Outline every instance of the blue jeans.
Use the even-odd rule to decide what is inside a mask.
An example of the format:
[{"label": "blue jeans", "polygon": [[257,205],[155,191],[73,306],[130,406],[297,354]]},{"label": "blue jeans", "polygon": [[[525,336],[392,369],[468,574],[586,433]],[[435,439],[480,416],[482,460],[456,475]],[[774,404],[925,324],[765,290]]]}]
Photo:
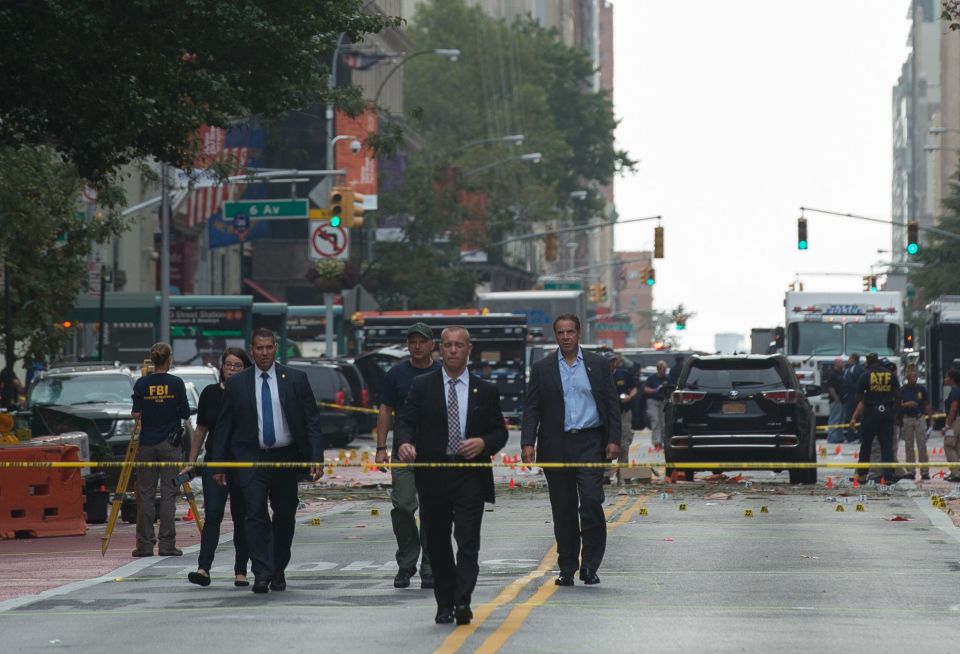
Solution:
[{"label": "blue jeans", "polygon": [[[842,424],[844,417],[844,403],[839,401],[830,402],[830,409],[828,421],[830,425]],[[828,430],[828,434],[827,443],[840,443],[844,442],[844,428],[835,427]]]},{"label": "blue jeans", "polygon": [[234,525],[234,536],[235,559],[234,570],[236,575],[246,575],[248,556],[245,522],[245,505],[242,492],[236,486],[232,474],[227,474],[228,485],[220,486],[213,478],[214,471],[210,468],[204,467],[201,474],[203,487],[205,519],[202,532],[198,568],[210,572],[219,541],[221,524],[224,517],[226,502],[229,494],[231,514]]}]

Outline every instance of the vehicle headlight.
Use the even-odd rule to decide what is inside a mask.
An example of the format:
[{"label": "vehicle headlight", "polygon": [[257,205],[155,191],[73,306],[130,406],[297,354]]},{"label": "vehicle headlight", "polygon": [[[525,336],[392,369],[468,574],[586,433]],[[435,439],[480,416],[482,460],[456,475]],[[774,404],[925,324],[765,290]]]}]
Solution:
[{"label": "vehicle headlight", "polygon": [[134,432],[135,424],[135,420],[129,419],[125,420],[118,420],[115,427],[114,434],[116,436],[121,436],[132,437]]}]

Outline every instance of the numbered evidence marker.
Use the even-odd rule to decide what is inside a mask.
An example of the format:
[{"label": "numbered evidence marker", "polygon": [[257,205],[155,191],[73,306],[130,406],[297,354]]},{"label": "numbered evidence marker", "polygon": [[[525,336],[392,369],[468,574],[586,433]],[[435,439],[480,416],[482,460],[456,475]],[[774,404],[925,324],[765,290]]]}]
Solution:
[{"label": "numbered evidence marker", "polygon": [[856,506],[856,512],[864,512],[865,510],[864,505],[859,503]]},{"label": "numbered evidence marker", "polygon": [[641,507],[638,512],[639,516],[648,516],[648,509],[645,507]]},{"label": "numbered evidence marker", "polygon": [[753,517],[753,513],[752,509],[745,509],[744,513],[744,517]]},{"label": "numbered evidence marker", "polygon": [[838,512],[844,512],[845,510],[843,505],[841,504],[837,504],[835,511]]},{"label": "numbered evidence marker", "polygon": [[687,505],[688,504],[683,503],[679,504],[679,511],[687,511]]}]

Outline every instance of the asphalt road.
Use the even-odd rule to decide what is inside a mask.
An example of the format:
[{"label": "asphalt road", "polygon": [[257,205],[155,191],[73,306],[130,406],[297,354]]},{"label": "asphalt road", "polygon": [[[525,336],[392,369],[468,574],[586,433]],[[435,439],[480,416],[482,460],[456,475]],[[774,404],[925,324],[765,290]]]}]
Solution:
[{"label": "asphalt road", "polygon": [[784,474],[755,473],[754,483],[706,483],[608,488],[609,539],[599,587],[554,587],[556,564],[548,499],[539,488],[499,489],[499,501],[485,513],[479,582],[474,598],[475,622],[468,627],[435,626],[432,591],[392,588],[394,543],[385,491],[340,491],[341,500],[318,516],[306,516],[298,526],[287,591],[260,596],[232,586],[230,542],[223,544],[210,588],[191,587],[184,577],[196,564],[196,546],[181,558],[137,560],[105,576],[72,586],[70,592],[51,591],[31,602],[0,611],[3,652],[27,652],[69,649],[73,652],[197,650],[245,652],[334,649],[340,652],[402,651],[419,652],[652,652],[656,651],[765,652],[958,651],[956,623],[960,613],[960,538],[948,515],[932,506],[924,490],[831,490],[787,485]]}]

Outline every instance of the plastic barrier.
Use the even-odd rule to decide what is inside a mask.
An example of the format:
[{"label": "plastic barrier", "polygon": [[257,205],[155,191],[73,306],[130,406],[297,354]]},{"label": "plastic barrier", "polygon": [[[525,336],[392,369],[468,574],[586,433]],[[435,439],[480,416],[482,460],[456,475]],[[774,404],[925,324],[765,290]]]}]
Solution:
[{"label": "plastic barrier", "polygon": [[0,539],[24,537],[36,537],[82,535],[86,533],[87,525],[83,511],[84,496],[80,468],[55,468],[42,466],[59,462],[79,462],[79,449],[76,445],[44,446],[0,446],[0,462],[15,461],[30,463],[32,467],[13,467],[0,470]]}]

